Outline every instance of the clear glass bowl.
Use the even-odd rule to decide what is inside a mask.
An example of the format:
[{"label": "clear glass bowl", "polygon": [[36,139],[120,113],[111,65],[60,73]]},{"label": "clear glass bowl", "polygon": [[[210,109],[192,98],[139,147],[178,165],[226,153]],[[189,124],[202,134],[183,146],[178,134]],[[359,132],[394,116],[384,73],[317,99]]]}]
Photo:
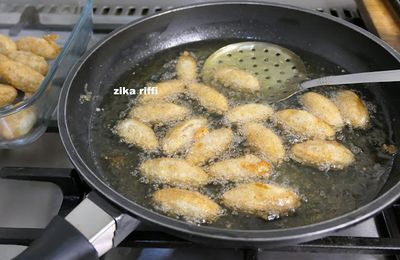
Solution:
[{"label": "clear glass bowl", "polygon": [[[77,6],[82,8],[82,12],[64,44],[61,51],[55,60],[49,64],[50,67],[48,72],[37,91],[32,96],[24,98],[18,103],[0,108],[0,148],[11,148],[31,143],[38,139],[46,130],[48,126],[57,105],[59,94],[65,79],[69,71],[86,49],[92,34],[92,0],[85,1],[76,1]],[[30,28],[22,31],[24,35],[31,35],[30,30],[38,32],[35,28]],[[43,31],[42,35],[48,34],[48,31]],[[19,34],[16,38],[21,37]]]}]

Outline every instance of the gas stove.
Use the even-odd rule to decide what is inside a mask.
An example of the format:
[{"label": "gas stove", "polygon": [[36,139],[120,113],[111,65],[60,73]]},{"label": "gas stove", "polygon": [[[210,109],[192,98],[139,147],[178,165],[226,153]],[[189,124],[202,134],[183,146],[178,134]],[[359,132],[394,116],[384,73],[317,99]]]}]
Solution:
[{"label": "gas stove", "polygon": [[[58,133],[57,123],[54,117],[46,133],[33,144],[13,150],[0,150],[0,259],[9,259],[25,249],[33,240],[41,235],[44,228],[55,215],[66,216],[91,189],[81,179],[66,155]],[[395,203],[378,215],[355,226],[336,233],[328,237],[303,244],[270,250],[258,249],[240,249],[210,248],[169,235],[150,223],[143,223],[116,248],[107,253],[102,259],[266,259],[287,259],[291,257],[303,259],[397,259],[400,254],[400,203]],[[177,0],[169,1],[145,0],[133,1],[123,0],[105,1],[101,0],[94,3],[94,33],[90,44],[95,43],[109,32],[121,25],[136,19],[175,7],[196,2],[205,2],[194,0]],[[68,1],[36,1],[33,6],[30,0],[24,1],[1,1],[0,6],[0,27],[14,26],[19,22],[38,23],[45,28],[60,28],[70,25],[71,21],[69,17],[78,15],[80,10],[68,5]],[[303,1],[285,0],[283,1],[267,1],[297,5],[342,18],[360,26],[364,26],[355,2],[350,0],[330,1],[317,0]]]}]

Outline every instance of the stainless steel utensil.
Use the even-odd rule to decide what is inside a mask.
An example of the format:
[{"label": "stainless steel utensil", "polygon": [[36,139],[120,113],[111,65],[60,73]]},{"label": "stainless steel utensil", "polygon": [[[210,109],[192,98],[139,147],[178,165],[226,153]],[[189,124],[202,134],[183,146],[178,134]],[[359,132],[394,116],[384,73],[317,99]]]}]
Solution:
[{"label": "stainless steel utensil", "polygon": [[219,67],[224,66],[231,66],[248,71],[254,75],[258,80],[261,86],[261,90],[267,101],[274,102],[284,98],[298,89],[298,82],[304,81],[306,69],[303,61],[293,52],[281,46],[265,42],[241,42],[228,45],[221,48],[208,57],[203,66],[203,80],[207,83],[212,83],[214,71]]},{"label": "stainless steel utensil", "polygon": [[304,81],[306,72],[305,67],[300,57],[291,51],[283,47],[269,43],[263,42],[241,42],[222,47],[211,55],[205,62],[203,69],[203,80],[208,83],[212,82],[215,69],[221,66],[233,66],[247,71],[256,76],[260,83],[261,87],[261,92],[266,100],[272,102],[279,102],[307,89],[320,86],[350,84],[372,83],[383,82],[393,82],[400,81],[400,70],[394,70],[358,73],[325,77]]}]

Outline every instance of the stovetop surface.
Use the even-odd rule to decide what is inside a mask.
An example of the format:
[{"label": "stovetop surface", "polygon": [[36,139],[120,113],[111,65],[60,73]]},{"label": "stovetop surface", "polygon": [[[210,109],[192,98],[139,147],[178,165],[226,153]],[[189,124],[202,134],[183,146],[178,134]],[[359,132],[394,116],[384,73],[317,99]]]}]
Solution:
[{"label": "stovetop surface", "polygon": [[[56,121],[53,121],[48,131],[36,142],[27,146],[12,150],[0,150],[0,177],[8,176],[8,190],[0,190],[0,259],[8,259],[25,248],[21,246],[1,245],[6,239],[2,238],[2,227],[14,228],[20,227],[33,229],[30,239],[58,212],[64,214],[80,200],[79,196],[71,194],[63,198],[59,185],[54,185],[54,178],[46,185],[28,181],[24,183],[19,180],[19,190],[13,180],[15,174],[29,172],[29,168],[37,168],[33,171],[32,176],[44,175],[62,171],[61,175],[69,175],[73,167],[66,154],[57,131]],[[374,255],[368,250],[363,254],[358,253],[368,248],[368,242],[378,246],[380,244],[371,239],[382,237],[397,237],[400,230],[395,234],[390,229],[384,227],[388,217],[396,214],[392,208],[390,212],[367,220],[351,228],[335,233],[331,241],[344,244],[338,247],[330,246],[329,241],[313,243],[311,247],[296,247],[285,250],[263,251],[258,253],[258,259],[287,259],[293,257],[299,259],[396,259],[392,256]],[[236,259],[251,258],[254,251],[246,251],[230,249],[206,248],[167,236],[166,242],[162,242],[164,235],[158,232],[157,226],[145,222],[139,227],[139,232],[129,237],[122,247],[117,248],[106,254],[102,259],[206,259]],[[92,40],[92,44],[102,38],[112,29],[127,22],[155,12],[178,6],[200,1],[181,0],[167,1],[135,1],[134,5],[129,1],[102,1],[95,1],[94,36]],[[355,2],[351,0],[330,1],[326,0],[314,0],[302,1],[286,0],[284,1],[268,1],[297,5],[332,14],[362,26]],[[48,1],[36,0],[35,4],[40,14],[41,20],[44,25],[60,24],[60,16],[77,15],[63,8],[67,7],[66,0]],[[0,26],[12,25],[17,22],[19,16],[28,3],[32,5],[31,1],[13,1],[5,0],[0,3],[0,16],[6,14],[9,19],[5,20],[0,19]],[[7,232],[8,238],[19,238],[24,236],[11,230],[11,235]],[[363,237],[369,239],[361,242],[354,238]],[[10,221],[9,219],[12,214],[19,216]],[[345,240],[336,241],[334,237],[341,237]],[[150,242],[157,239],[162,240],[155,244]],[[32,218],[29,222],[24,216],[28,216]],[[40,204],[40,199],[47,201]],[[351,249],[346,251],[346,245]],[[356,249],[361,245],[367,246]],[[136,234],[140,238],[133,238]],[[146,235],[151,233],[150,238]]]},{"label": "stovetop surface", "polygon": [[[4,150],[0,151],[0,158],[2,158],[0,165],[0,177],[6,177],[8,181],[16,176],[20,179],[34,179],[33,175],[39,180],[46,180],[46,176],[62,171],[66,175],[73,167],[67,157],[58,134],[56,133],[46,133],[35,143],[17,150],[10,151]],[[180,241],[176,242],[173,238],[172,246],[167,238],[166,242],[160,243],[161,247],[179,247],[177,248],[154,248],[150,242],[146,245],[146,240],[161,239],[156,226],[149,223],[143,223],[138,230],[147,232],[154,231],[149,239],[145,237],[137,238],[139,240],[125,243],[131,246],[131,243],[142,243],[142,248],[118,248],[105,255],[103,259],[183,259],[189,257],[195,259],[203,259],[207,257],[211,259],[243,259],[243,254],[236,250],[226,249],[213,249],[193,246]],[[48,222],[52,217],[45,216],[48,211],[57,212],[54,208],[49,207],[40,209],[34,199],[38,194],[36,188],[32,184],[29,188],[25,187],[23,194],[18,190],[12,189],[6,192],[3,196],[9,196],[11,201],[18,201],[18,204],[13,203],[13,206],[8,205],[8,211],[17,212],[22,215],[31,212],[41,212],[43,216],[40,218],[47,218]],[[338,259],[337,256],[341,259],[389,259],[385,257],[377,255],[369,255],[334,253],[299,253],[290,248],[290,252],[282,252],[264,251],[259,253],[258,259],[287,259],[290,255],[298,257],[300,259],[319,259],[322,257],[328,259]],[[377,225],[375,218],[371,218],[355,226],[333,234],[331,235],[342,237],[357,237],[378,238],[382,232]],[[27,225],[22,218],[17,226],[24,223],[25,227],[38,228],[43,228],[44,226],[42,221]],[[49,191],[48,197],[54,197],[61,196],[54,191]],[[1,213],[0,215],[0,227],[2,222]],[[0,230],[0,245],[1,243],[1,228]],[[0,257],[2,251],[0,246]],[[41,198],[47,197],[42,195]],[[21,177],[25,175],[29,177]],[[19,210],[23,207],[23,211]],[[64,194],[69,193],[64,191]]]}]

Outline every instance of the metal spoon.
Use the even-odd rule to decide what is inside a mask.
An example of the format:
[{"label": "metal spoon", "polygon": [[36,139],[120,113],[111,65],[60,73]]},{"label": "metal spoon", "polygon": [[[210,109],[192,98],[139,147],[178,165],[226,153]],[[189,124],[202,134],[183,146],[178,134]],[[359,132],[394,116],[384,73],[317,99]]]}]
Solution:
[{"label": "metal spoon", "polygon": [[316,87],[323,86],[327,86],[349,84],[376,83],[381,82],[395,82],[400,81],[400,69],[398,70],[391,70],[371,72],[356,73],[350,74],[323,77],[306,81],[299,84],[299,89],[296,91],[287,95],[288,96],[279,100],[282,101],[305,90]]},{"label": "metal spoon", "polygon": [[266,101],[271,102],[275,102],[285,98],[292,93],[298,90],[298,83],[305,80],[306,69],[302,59],[290,50],[278,45],[264,42],[241,42],[224,46],[216,51],[208,57],[203,66],[202,77],[205,83],[212,84],[214,72],[218,67],[225,66],[231,66],[248,71],[254,75],[258,80],[260,84],[262,94]]},{"label": "metal spoon", "polygon": [[303,82],[300,85],[301,90],[309,89],[309,88],[327,85],[355,84],[364,83],[390,82],[400,81],[400,69],[396,70],[391,70],[371,72],[356,73],[350,74],[323,77]]},{"label": "metal spoon", "polygon": [[286,99],[300,92],[310,88],[329,85],[354,84],[364,83],[391,82],[400,81],[400,70],[394,70],[371,72],[367,72],[351,74],[321,77],[321,78],[304,81],[306,72],[305,67],[301,59],[293,52],[281,46],[263,42],[241,42],[222,47],[211,55],[205,62],[203,69],[203,80],[206,82],[211,82],[215,69],[220,66],[233,66],[251,72],[259,81],[262,88],[263,95],[268,102],[278,102]]},{"label": "metal spoon", "polygon": [[371,72],[356,73],[350,74],[323,77],[306,81],[299,84],[299,89],[283,98],[279,101],[282,101],[298,93],[311,88],[322,86],[327,86],[349,84],[376,83],[381,82],[396,82],[400,81],[400,69],[398,70],[391,70]]}]

